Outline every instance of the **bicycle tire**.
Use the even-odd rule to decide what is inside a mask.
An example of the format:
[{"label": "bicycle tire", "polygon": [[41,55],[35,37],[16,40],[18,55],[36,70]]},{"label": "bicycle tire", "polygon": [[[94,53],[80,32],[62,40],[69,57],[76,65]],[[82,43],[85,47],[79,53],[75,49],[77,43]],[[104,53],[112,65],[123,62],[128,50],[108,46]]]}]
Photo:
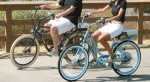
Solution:
[{"label": "bicycle tire", "polygon": [[[119,75],[122,76],[128,76],[134,73],[138,68],[140,64],[141,60],[141,53],[140,49],[137,44],[132,41],[127,41],[129,40],[125,41],[124,41],[118,44],[114,50],[113,52],[117,55],[116,59],[115,59],[113,64],[112,65],[113,70]],[[134,64],[133,65],[133,66],[130,65]],[[132,53],[134,54],[131,54]]]},{"label": "bicycle tire", "polygon": [[[88,56],[87,52],[82,46],[78,45],[71,45],[69,46],[65,49],[63,50],[60,57],[59,58],[58,65],[58,69],[59,73],[63,79],[70,81],[75,81],[79,79],[84,75],[88,68]],[[76,57],[74,56],[78,56],[79,57],[83,59],[84,59],[85,62],[80,63],[80,59],[74,60],[76,59],[71,59],[74,58]],[[80,69],[80,65],[82,69],[81,68],[81,72],[78,73],[80,74],[76,74],[71,76],[69,73],[70,72],[72,74],[79,71],[76,69]],[[66,62],[66,61],[65,57],[70,57],[68,58],[73,60],[72,61],[72,63],[70,63]],[[69,66],[69,69],[71,65],[73,69],[74,67],[75,69],[70,71],[68,68],[66,72],[65,69],[66,68]],[[79,56],[78,55],[78,54],[75,53],[77,52],[81,52],[80,51],[77,51],[81,49],[82,52],[80,53],[83,55],[81,56],[81,55]],[[68,56],[70,55],[71,57]],[[77,50],[76,52],[76,50],[77,48]],[[72,51],[72,55],[71,53]],[[83,69],[82,67],[83,65]],[[78,71],[75,71],[76,70]]]},{"label": "bicycle tire", "polygon": [[[39,47],[39,43],[36,38],[33,42],[34,43],[34,47],[32,44],[31,46],[32,46],[32,50],[36,49],[35,50],[35,53],[31,51],[31,47],[26,51],[25,49],[26,48],[26,49],[29,47],[25,47],[24,49],[24,46],[26,46],[26,43],[25,42],[27,41],[29,45],[30,43],[30,42],[32,39],[32,35],[28,34],[21,36],[16,39],[13,43],[10,50],[10,58],[13,65],[20,69],[23,68],[29,67],[30,66],[34,63],[37,58],[39,54],[40,49]],[[31,58],[31,60],[27,61],[28,60],[24,60],[27,62],[25,63],[24,63],[23,58],[29,58],[30,59]],[[32,55],[33,57],[32,59],[31,57]],[[17,60],[21,59],[20,60],[20,61]],[[21,50],[22,49],[24,50]]]}]

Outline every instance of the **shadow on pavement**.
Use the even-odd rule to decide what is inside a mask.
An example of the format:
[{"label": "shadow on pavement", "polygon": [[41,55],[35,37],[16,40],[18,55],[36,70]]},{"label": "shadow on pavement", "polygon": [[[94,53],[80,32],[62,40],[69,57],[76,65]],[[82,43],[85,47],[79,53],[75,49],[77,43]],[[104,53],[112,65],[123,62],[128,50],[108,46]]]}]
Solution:
[{"label": "shadow on pavement", "polygon": [[140,81],[138,82],[145,81],[150,81],[150,75],[132,75],[130,76],[125,76],[111,77],[97,77],[97,79],[89,79],[83,80],[81,81],[88,82],[111,82],[109,81],[114,82],[118,82],[116,81],[121,82],[133,82]]},{"label": "shadow on pavement", "polygon": [[35,71],[42,70],[46,70],[59,69],[57,67],[53,67],[45,66],[39,66],[37,67],[29,67],[21,69],[17,69],[19,70],[26,71]]}]

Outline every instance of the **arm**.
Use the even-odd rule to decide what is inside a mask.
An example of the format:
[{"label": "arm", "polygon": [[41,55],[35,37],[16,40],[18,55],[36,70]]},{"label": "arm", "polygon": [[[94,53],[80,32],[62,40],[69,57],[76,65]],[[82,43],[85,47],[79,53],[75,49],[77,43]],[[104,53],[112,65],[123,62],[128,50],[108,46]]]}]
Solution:
[{"label": "arm", "polygon": [[121,8],[119,11],[118,15],[114,16],[110,18],[106,19],[106,23],[107,22],[114,20],[117,20],[123,15],[124,11],[125,10]]},{"label": "arm", "polygon": [[69,8],[63,12],[62,12],[57,15],[56,14],[56,18],[58,18],[62,16],[65,16],[71,13],[75,10],[76,7],[72,6],[69,7],[71,8]]},{"label": "arm", "polygon": [[93,11],[88,14],[89,15],[94,15],[95,14],[104,12],[112,8],[108,5],[104,7],[104,8]]},{"label": "arm", "polygon": [[38,6],[42,9],[48,8],[49,9],[56,9],[62,7],[59,3],[53,3],[49,4],[46,4]]},{"label": "arm", "polygon": [[115,1],[111,0],[104,8],[93,11],[94,12],[87,13],[88,16],[95,14],[104,12],[112,8],[112,6],[114,2]]}]

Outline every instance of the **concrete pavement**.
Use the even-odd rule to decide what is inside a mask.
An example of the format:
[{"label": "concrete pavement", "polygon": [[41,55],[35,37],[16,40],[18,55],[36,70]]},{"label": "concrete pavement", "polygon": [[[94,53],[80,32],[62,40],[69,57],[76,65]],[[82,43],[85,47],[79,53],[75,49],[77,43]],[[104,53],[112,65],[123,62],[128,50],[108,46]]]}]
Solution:
[{"label": "concrete pavement", "polygon": [[[35,63],[30,67],[26,69],[20,70],[16,70],[18,69],[14,66],[12,64],[9,59],[0,59],[0,82],[53,82],[66,82],[59,74],[57,69],[57,65],[58,57],[57,57],[39,56]],[[134,82],[132,81],[137,82],[135,81],[142,82],[150,82],[150,48],[142,48],[141,50],[142,54],[142,58],[140,66],[136,72],[133,75],[125,77],[121,77],[116,74],[112,69],[108,68],[104,68],[104,67],[88,69],[84,76],[76,82]]]}]

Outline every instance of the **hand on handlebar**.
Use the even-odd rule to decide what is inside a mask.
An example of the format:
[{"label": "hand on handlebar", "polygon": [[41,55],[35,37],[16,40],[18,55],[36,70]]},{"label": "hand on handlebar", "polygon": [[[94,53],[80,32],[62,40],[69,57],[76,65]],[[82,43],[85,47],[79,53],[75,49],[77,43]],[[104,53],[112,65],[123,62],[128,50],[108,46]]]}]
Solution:
[{"label": "hand on handlebar", "polygon": [[109,18],[107,19],[105,19],[105,23],[111,22],[111,19]]},{"label": "hand on handlebar", "polygon": [[40,5],[39,8],[43,10],[44,8],[45,10],[45,5]]},{"label": "hand on handlebar", "polygon": [[54,17],[56,18],[60,18],[61,16],[61,14],[58,14]]},{"label": "hand on handlebar", "polygon": [[88,12],[90,13],[86,13],[85,16],[86,17],[90,17],[92,12]]}]

